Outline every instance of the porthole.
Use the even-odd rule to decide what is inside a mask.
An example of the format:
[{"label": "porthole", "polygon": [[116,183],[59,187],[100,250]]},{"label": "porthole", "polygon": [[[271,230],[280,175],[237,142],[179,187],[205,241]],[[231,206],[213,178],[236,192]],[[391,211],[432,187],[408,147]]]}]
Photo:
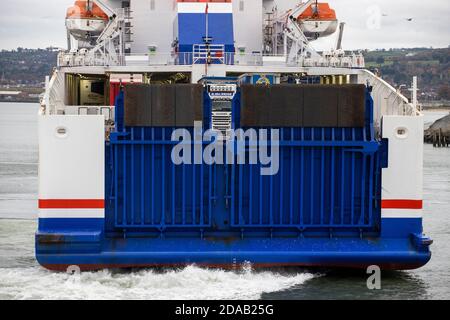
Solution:
[{"label": "porthole", "polygon": [[396,128],[395,133],[397,137],[397,138],[402,139],[406,139],[408,136],[408,129],[404,127],[398,127],[400,128]]},{"label": "porthole", "polygon": [[68,134],[68,129],[66,127],[60,126],[61,127],[57,127],[55,131],[56,137],[61,138],[66,138]]}]

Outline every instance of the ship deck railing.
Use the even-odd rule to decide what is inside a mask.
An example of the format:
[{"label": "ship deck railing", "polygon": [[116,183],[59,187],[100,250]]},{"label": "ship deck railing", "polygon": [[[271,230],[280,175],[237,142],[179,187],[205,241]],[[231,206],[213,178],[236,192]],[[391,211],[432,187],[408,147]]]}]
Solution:
[{"label": "ship deck railing", "polygon": [[[60,52],[58,56],[58,67],[87,67],[91,66],[102,67],[127,66],[131,67],[138,66],[163,66],[204,64],[208,61],[207,56],[207,52],[199,51],[193,52],[159,53],[137,53],[121,55],[106,55],[98,53],[94,54],[86,51],[72,52]],[[327,67],[350,68],[365,68],[364,58],[361,54],[324,56],[309,58],[300,58],[290,63],[285,55],[270,55],[259,52],[247,53],[225,52],[220,51],[220,59],[212,59],[209,63],[229,65],[256,66],[281,66],[304,67]]]}]

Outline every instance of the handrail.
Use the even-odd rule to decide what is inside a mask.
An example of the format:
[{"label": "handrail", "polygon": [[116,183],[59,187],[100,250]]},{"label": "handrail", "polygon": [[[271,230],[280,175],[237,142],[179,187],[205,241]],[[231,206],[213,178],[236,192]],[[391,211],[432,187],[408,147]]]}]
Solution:
[{"label": "handrail", "polygon": [[44,98],[41,103],[41,107],[44,111],[46,115],[57,114],[59,107],[64,107],[64,74],[59,72],[58,70],[54,70],[54,71],[47,85],[46,84],[46,89],[44,94]]},{"label": "handrail", "polygon": [[193,46],[193,64],[206,61],[211,62],[218,62],[223,64],[225,61],[225,45],[218,45],[210,44],[212,45],[201,44],[197,44]]},{"label": "handrail", "polygon": [[60,52],[58,56],[58,67],[95,66],[102,66],[106,67],[113,66],[160,65],[190,65],[201,62],[206,61],[208,57],[208,52],[211,52],[211,61],[214,62],[229,65],[258,66],[281,66],[279,65],[302,67],[321,67],[344,68],[364,68],[364,59],[362,55],[341,56],[329,55],[325,55],[318,58],[301,58],[288,64],[286,55],[267,55],[260,52],[248,53],[225,52],[223,46],[218,47],[212,47],[208,50],[202,47],[195,47],[193,52],[147,53],[137,54],[136,53],[116,56],[112,59],[107,55],[100,53],[94,55],[85,50],[81,50],[78,52]]},{"label": "handrail", "polygon": [[372,94],[374,98],[374,111],[375,125],[380,124],[382,116],[391,115],[414,116],[420,116],[421,112],[403,95],[391,85],[384,80],[368,70],[365,69],[361,70],[362,81],[372,86]]}]

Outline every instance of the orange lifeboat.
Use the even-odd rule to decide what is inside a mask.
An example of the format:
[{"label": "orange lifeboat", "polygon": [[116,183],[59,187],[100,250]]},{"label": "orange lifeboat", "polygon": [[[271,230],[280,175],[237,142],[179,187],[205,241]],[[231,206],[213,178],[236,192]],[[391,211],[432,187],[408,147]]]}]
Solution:
[{"label": "orange lifeboat", "polygon": [[90,1],[84,0],[77,0],[74,5],[67,10],[66,21],[66,26],[70,34],[76,39],[80,41],[89,41],[91,37],[99,36],[106,26],[109,20],[108,15],[98,6]]},{"label": "orange lifeboat", "polygon": [[313,40],[333,34],[337,30],[338,26],[338,22],[335,10],[331,9],[329,3],[316,3],[311,5],[301,14],[297,18],[300,27],[305,35],[308,39]]}]

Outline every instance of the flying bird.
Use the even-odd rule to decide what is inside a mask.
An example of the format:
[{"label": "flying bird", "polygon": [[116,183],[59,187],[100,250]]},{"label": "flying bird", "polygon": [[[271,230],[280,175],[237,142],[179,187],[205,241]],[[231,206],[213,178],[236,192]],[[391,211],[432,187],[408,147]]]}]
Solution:
[{"label": "flying bird", "polygon": [[412,18],[407,18],[406,20],[409,22],[410,22],[414,19]]}]

